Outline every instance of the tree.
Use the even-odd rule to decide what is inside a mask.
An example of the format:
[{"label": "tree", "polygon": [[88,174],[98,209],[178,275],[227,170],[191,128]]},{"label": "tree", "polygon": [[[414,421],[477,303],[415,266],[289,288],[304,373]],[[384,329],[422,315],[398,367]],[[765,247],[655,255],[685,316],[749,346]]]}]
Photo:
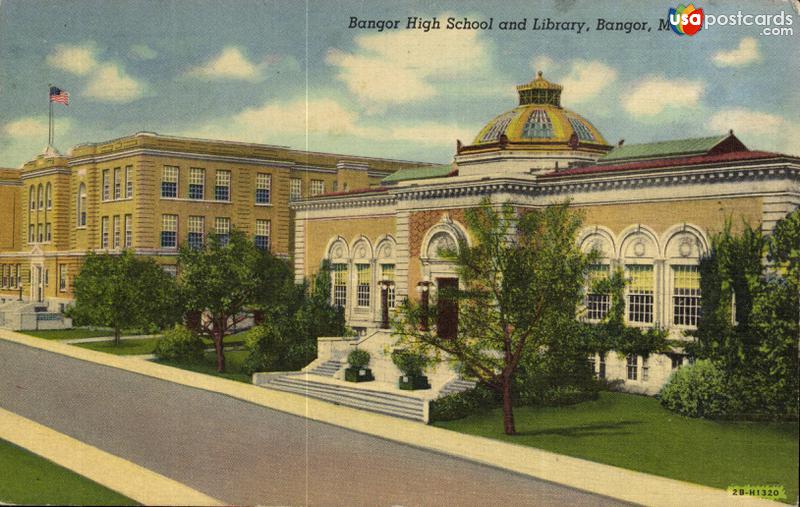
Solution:
[{"label": "tree", "polygon": [[181,303],[175,280],[151,259],[138,257],[127,250],[118,255],[89,253],[74,283],[75,302],[68,310],[68,315],[80,324],[113,327],[115,345],[119,344],[122,329],[129,328],[167,327],[179,321],[181,313]]},{"label": "tree", "polygon": [[516,434],[513,412],[512,384],[520,364],[525,358],[548,352],[548,344],[558,338],[560,326],[565,322],[574,322],[589,266],[593,257],[582,252],[576,242],[576,236],[582,223],[581,215],[564,203],[518,213],[509,203],[495,208],[486,199],[479,207],[467,210],[465,218],[474,246],[460,239],[457,250],[439,252],[442,256],[455,264],[463,289],[454,290],[449,294],[439,294],[438,299],[455,298],[459,309],[459,326],[455,337],[443,338],[423,324],[433,318],[435,311],[406,300],[401,306],[399,318],[394,321],[394,330],[405,347],[436,355],[443,353],[460,362],[466,373],[475,376],[502,396],[504,432],[510,435]]},{"label": "tree", "polygon": [[204,330],[212,337],[216,353],[217,371],[225,372],[225,360],[222,340],[230,328],[244,319],[243,310],[255,301],[264,281],[258,268],[266,263],[265,256],[271,255],[257,248],[251,240],[241,231],[233,229],[228,236],[210,235],[208,243],[202,248],[182,247],[179,254],[179,280],[186,302],[187,310],[205,312],[207,316],[203,323]]}]

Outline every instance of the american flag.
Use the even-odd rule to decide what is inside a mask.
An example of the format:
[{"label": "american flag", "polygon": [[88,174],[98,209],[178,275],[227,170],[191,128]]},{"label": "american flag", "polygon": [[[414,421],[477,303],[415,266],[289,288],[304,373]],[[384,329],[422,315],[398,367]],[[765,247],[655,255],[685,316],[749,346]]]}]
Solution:
[{"label": "american flag", "polygon": [[49,94],[50,102],[55,102],[67,105],[69,104],[69,94],[68,92],[57,87],[51,86]]}]

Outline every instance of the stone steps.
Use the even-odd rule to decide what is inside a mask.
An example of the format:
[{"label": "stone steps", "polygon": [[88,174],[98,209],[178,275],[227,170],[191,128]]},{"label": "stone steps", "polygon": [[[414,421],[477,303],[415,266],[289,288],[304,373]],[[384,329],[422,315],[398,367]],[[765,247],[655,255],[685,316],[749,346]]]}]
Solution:
[{"label": "stone steps", "polygon": [[386,392],[370,390],[363,388],[352,388],[340,385],[314,381],[302,374],[272,378],[260,386],[267,388],[290,392],[337,404],[402,418],[426,422],[425,401],[417,398]]},{"label": "stone steps", "polygon": [[344,363],[339,361],[333,360],[329,360],[317,366],[308,372],[308,373],[321,376],[332,377],[344,366]]},{"label": "stone steps", "polygon": [[463,392],[475,388],[477,382],[466,380],[460,379],[456,379],[446,384],[441,390],[439,395],[441,397],[456,393]]}]

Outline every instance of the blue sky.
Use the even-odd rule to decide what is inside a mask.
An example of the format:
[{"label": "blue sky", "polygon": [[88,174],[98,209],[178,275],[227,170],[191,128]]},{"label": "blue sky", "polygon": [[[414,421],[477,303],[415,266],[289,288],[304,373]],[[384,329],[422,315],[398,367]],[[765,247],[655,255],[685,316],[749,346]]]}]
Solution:
[{"label": "blue sky", "polygon": [[[63,151],[78,143],[100,141],[147,130],[167,134],[248,141],[335,152],[439,162],[450,162],[457,138],[469,143],[487,121],[516,104],[514,85],[529,81],[540,68],[549,79],[564,84],[563,104],[590,119],[612,144],[622,137],[630,143],[716,134],[732,129],[752,148],[800,154],[800,15],[790,0],[697,2],[707,14],[791,13],[794,35],[764,36],[760,27],[708,27],[692,37],[657,31],[657,23],[675,3],[647,1],[634,2],[565,0],[537,2],[402,1],[384,2],[319,0],[299,1],[74,1],[0,0],[0,166],[15,167],[42,151],[47,141],[47,84],[51,83],[71,92],[70,107],[56,106],[56,146]],[[496,20],[493,31],[455,30],[349,30],[350,18],[399,20],[402,28],[408,16],[437,17],[444,27],[447,17]],[[530,30],[534,18],[586,22],[591,30],[582,33]],[[621,21],[648,21],[652,32],[602,32],[595,29],[598,18]],[[529,30],[519,32],[499,31],[499,21],[527,18]]]}]

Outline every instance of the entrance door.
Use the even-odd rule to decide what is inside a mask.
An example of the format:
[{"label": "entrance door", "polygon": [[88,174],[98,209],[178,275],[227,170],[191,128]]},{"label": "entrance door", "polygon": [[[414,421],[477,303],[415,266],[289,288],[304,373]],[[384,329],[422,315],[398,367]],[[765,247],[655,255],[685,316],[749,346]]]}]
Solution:
[{"label": "entrance door", "polygon": [[437,332],[440,338],[453,339],[457,337],[458,327],[458,304],[455,292],[458,290],[458,278],[436,278],[438,299],[437,308],[438,313],[437,318]]}]

